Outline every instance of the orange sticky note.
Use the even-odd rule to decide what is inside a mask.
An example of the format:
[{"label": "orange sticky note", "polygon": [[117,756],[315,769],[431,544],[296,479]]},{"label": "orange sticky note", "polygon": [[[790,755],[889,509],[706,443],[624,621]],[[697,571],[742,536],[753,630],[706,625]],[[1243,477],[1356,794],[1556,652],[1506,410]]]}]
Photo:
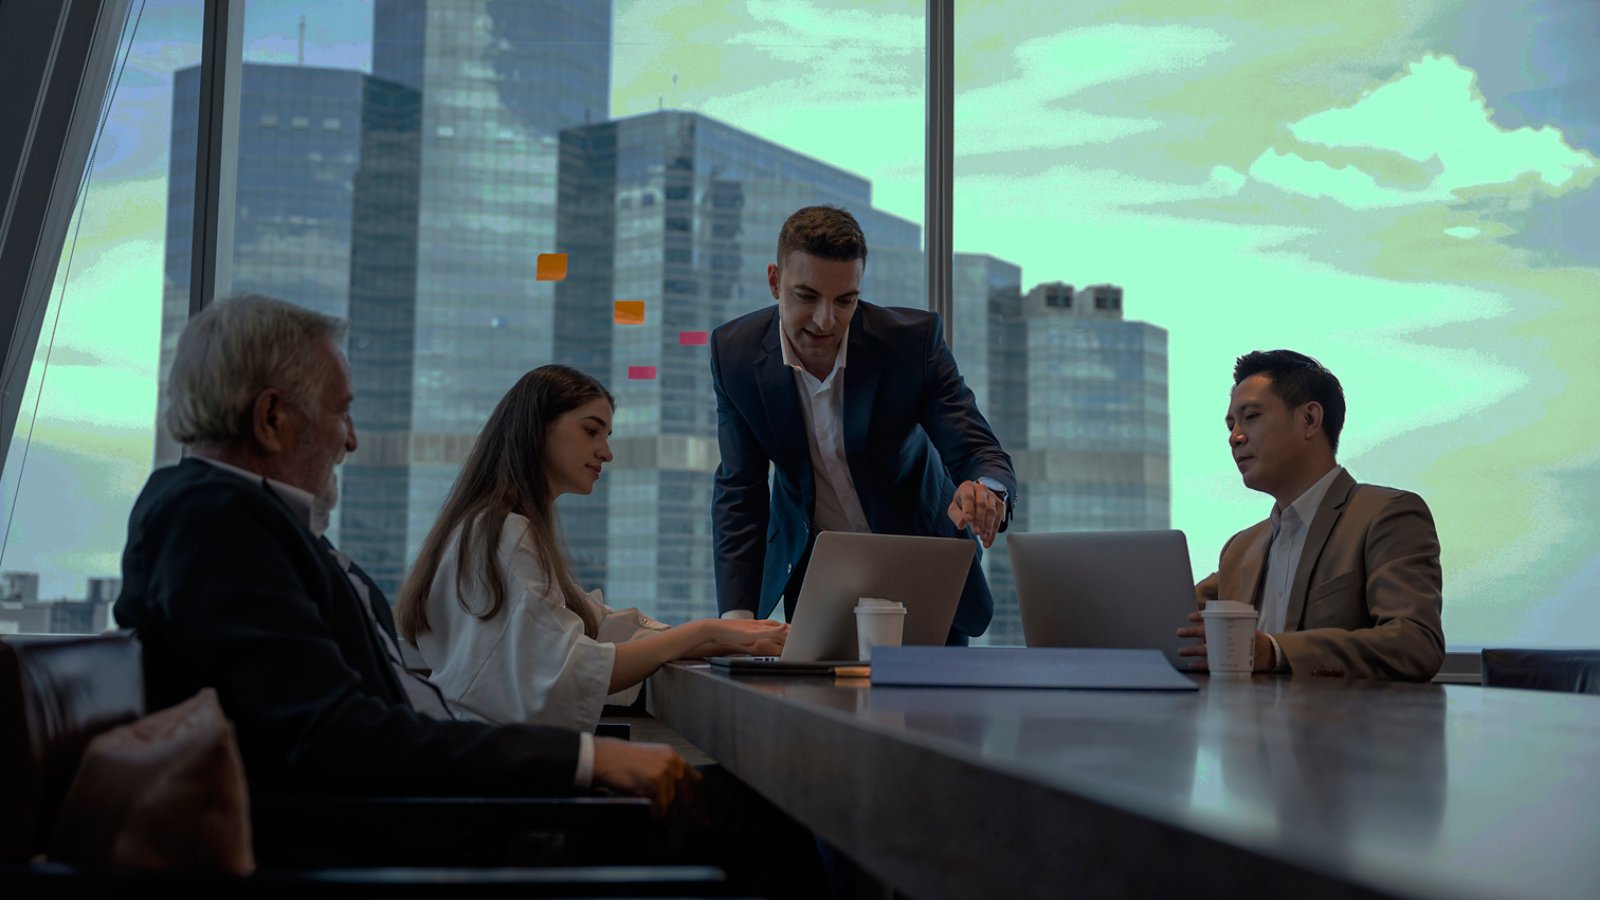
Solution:
[{"label": "orange sticky note", "polygon": [[567,274],[567,253],[553,253],[551,254],[538,254],[536,266],[536,281],[557,281],[564,280]]},{"label": "orange sticky note", "polygon": [[628,366],[628,380],[655,380],[658,367],[653,366]]},{"label": "orange sticky note", "polygon": [[704,331],[684,331],[679,333],[679,342],[680,346],[703,346],[708,344],[708,332]]},{"label": "orange sticky note", "polygon": [[614,323],[620,325],[643,325],[645,321],[645,300],[619,300],[614,302]]}]

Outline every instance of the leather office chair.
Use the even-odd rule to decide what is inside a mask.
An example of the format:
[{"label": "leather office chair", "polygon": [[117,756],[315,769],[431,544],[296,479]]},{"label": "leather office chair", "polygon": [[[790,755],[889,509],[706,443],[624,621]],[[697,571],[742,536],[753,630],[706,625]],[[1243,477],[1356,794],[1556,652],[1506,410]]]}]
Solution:
[{"label": "leather office chair", "polygon": [[[144,709],[142,658],[139,642],[129,631],[107,635],[0,642],[0,767],[10,786],[0,793],[0,894],[9,897],[171,895],[174,890],[193,887],[212,893],[346,897],[485,896],[726,896],[724,873],[709,867],[616,867],[508,869],[412,868],[306,869],[278,867],[279,861],[259,852],[263,840],[282,843],[291,857],[295,838],[316,840],[332,831],[307,827],[318,822],[365,828],[381,836],[383,826],[406,827],[425,815],[470,832],[535,828],[603,830],[635,821],[648,822],[648,802],[631,798],[396,798],[292,799],[252,817],[262,869],[248,878],[107,870],[39,862],[85,746],[96,734],[142,716]],[[327,865],[359,865],[363,860],[340,860],[340,840],[320,847]],[[414,855],[404,861],[411,866],[438,862]]]},{"label": "leather office chair", "polygon": [[99,636],[0,644],[0,771],[10,783],[0,794],[0,863],[22,862],[43,851],[86,745],[95,734],[141,717],[145,713],[140,646],[130,632]]},{"label": "leather office chair", "polygon": [[1511,687],[1575,693],[1600,694],[1600,650],[1539,650],[1486,648],[1482,652],[1482,684],[1487,687]]}]

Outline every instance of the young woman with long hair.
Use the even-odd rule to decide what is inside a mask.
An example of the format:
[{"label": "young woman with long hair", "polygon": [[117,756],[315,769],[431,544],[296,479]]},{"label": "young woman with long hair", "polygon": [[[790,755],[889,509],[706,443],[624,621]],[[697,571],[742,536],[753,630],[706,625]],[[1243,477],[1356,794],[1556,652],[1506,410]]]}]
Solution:
[{"label": "young woman with long hair", "polygon": [[772,654],[780,651],[788,626],[770,621],[703,619],[670,628],[633,610],[611,610],[596,592],[584,593],[574,581],[564,551],[554,502],[560,494],[590,494],[611,454],[608,442],[615,401],[597,379],[570,367],[547,365],[526,373],[493,410],[402,588],[396,610],[397,628],[433,668],[431,678],[459,713],[492,722],[540,722],[593,731],[605,702],[631,703],[641,682],[670,659],[740,653]]}]

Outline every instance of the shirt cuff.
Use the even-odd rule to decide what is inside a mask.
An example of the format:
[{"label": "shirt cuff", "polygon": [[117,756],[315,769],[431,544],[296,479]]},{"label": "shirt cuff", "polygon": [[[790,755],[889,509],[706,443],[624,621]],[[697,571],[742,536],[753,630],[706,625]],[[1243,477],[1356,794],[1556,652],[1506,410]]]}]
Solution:
[{"label": "shirt cuff", "polygon": [[733,609],[722,613],[720,618],[726,620],[740,619],[743,620],[752,620],[756,617],[754,611],[745,609]]},{"label": "shirt cuff", "polygon": [[1285,659],[1280,645],[1273,635],[1267,634],[1273,650],[1274,662],[1270,671],[1275,672],[1281,672],[1286,670]]},{"label": "shirt cuff", "polygon": [[576,788],[589,788],[593,782],[594,759],[594,734],[587,732],[579,732],[580,743],[577,766],[574,784]]}]

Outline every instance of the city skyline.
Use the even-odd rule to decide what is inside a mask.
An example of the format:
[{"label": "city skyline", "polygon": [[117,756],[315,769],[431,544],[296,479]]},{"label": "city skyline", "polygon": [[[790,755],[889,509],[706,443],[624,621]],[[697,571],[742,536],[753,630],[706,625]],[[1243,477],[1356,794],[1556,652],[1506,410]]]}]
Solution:
[{"label": "city skyline", "polygon": [[[919,227],[873,208],[871,181],[695,113],[666,111],[562,129],[555,157],[555,222],[547,244],[566,255],[566,271],[531,326],[544,342],[507,350],[500,333],[519,324],[509,305],[479,319],[448,293],[430,320],[449,324],[457,336],[445,342],[418,323],[424,264],[417,223],[428,216],[422,160],[479,133],[535,172],[551,168],[549,142],[524,145],[468,108],[447,118],[429,114],[428,92],[351,70],[251,62],[242,68],[241,136],[232,263],[234,291],[279,296],[351,321],[348,345],[358,398],[352,413],[364,445],[342,468],[343,499],[329,533],[392,597],[484,415],[497,398],[491,375],[477,375],[478,397],[451,399],[451,430],[414,431],[412,380],[465,382],[468,365],[517,371],[549,361],[572,365],[601,377],[618,397],[614,461],[594,495],[563,502],[565,529],[582,584],[605,591],[609,601],[673,621],[715,614],[708,515],[716,450],[715,417],[703,350],[676,340],[684,332],[700,333],[771,301],[751,277],[763,267],[779,224],[798,206],[830,202],[853,210],[871,237],[864,295],[885,306],[921,305],[924,267]],[[1027,353],[1019,268],[999,259],[962,255],[955,262],[993,270],[978,284],[958,283],[959,339],[968,379],[1012,450],[1068,448],[1072,414],[1052,425],[1062,436],[1026,431],[1028,385],[1059,366]],[[187,312],[187,194],[193,162],[175,153],[172,169],[163,371]],[[1133,516],[1072,515],[1061,502],[1016,520],[1043,528],[1167,526],[1166,493],[1157,511]],[[1003,545],[987,557],[1001,627],[990,641],[1020,641],[1015,602]],[[192,142],[197,70],[176,73],[173,145]],[[434,36],[422,33],[387,50],[389,74],[418,79],[403,48],[420,52]],[[647,313],[638,325],[620,328],[613,320],[610,297],[639,297]],[[459,238],[493,215],[451,216],[459,255],[471,244]],[[478,268],[500,268],[509,248],[469,247]],[[468,161],[454,181],[499,177]],[[1060,485],[1097,510],[1100,494]],[[450,53],[427,54],[438,68],[453,70]],[[418,470],[434,489],[418,492]],[[1084,352],[1108,353],[1095,338]],[[641,365],[657,377],[629,377]],[[1019,503],[1035,485],[1023,480]]]},{"label": "city skyline", "polygon": [[[1600,384],[1584,363],[1597,325],[1581,313],[1600,280],[1600,249],[1580,238],[1600,223],[1595,177],[1600,124],[1592,105],[1600,64],[1580,49],[1600,13],[1589,3],[1360,2],[1339,16],[1269,4],[1153,4],[1103,0],[1063,7],[1009,3],[957,6],[955,247],[1017,261],[1031,282],[1118,283],[1170,332],[1173,524],[1188,532],[1197,574],[1207,570],[1226,536],[1263,516],[1268,503],[1242,487],[1228,466],[1220,420],[1233,355],[1255,347],[1290,345],[1322,358],[1344,381],[1352,410],[1342,459],[1359,478],[1419,490],[1435,509],[1444,554],[1447,638],[1472,644],[1491,639],[1541,643],[1600,630],[1583,590],[1600,564],[1596,526],[1547,512],[1590,503],[1593,480],[1583,423]],[[37,418],[21,425],[6,471],[6,496],[17,504],[2,566],[64,572],[114,572],[127,507],[148,471],[154,410],[162,229],[169,72],[198,60],[198,6],[151,0],[95,163],[55,343],[41,343],[23,412],[31,409],[45,352],[53,355]],[[876,204],[913,222],[921,220],[922,6],[917,3],[617,3],[611,105],[617,117],[664,107],[693,110],[873,178]],[[245,23],[247,58],[294,61],[297,19],[308,12],[306,64],[360,65],[370,54],[370,8],[251,2]],[[32,445],[19,494],[17,462]]]}]

